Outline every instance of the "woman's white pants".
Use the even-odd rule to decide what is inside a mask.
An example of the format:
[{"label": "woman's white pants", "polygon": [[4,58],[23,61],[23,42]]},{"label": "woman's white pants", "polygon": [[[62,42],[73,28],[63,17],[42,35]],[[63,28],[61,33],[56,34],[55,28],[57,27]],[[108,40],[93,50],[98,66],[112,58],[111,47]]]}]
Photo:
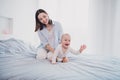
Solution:
[{"label": "woman's white pants", "polygon": [[52,52],[46,52],[48,51],[43,48],[39,48],[37,51],[36,59],[41,60],[42,59],[46,59],[46,58],[50,60],[52,59],[53,52],[52,54]]}]

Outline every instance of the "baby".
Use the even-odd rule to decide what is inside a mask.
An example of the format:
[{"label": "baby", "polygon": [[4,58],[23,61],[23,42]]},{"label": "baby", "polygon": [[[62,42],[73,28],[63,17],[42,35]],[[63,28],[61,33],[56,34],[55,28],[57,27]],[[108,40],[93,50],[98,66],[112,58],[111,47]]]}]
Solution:
[{"label": "baby", "polygon": [[[51,58],[53,59],[50,59],[51,63],[55,64],[57,61],[66,62],[67,62],[70,60],[65,56],[70,52],[74,54],[78,54],[82,53],[82,52],[86,47],[86,45],[81,45],[80,49],[77,51],[73,49],[70,47],[70,43],[71,39],[69,34],[65,33],[67,34],[64,34],[62,35],[61,44],[59,44],[57,48],[55,50]],[[48,53],[48,55],[49,55],[49,54]]]}]

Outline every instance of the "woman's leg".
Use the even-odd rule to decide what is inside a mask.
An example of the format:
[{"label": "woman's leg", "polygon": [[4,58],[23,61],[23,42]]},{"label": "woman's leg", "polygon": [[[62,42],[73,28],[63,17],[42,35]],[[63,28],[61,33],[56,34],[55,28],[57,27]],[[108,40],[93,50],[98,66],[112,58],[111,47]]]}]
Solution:
[{"label": "woman's leg", "polygon": [[37,52],[36,59],[39,59],[37,60],[42,59],[46,59],[47,57],[47,51],[43,48],[39,48]]}]

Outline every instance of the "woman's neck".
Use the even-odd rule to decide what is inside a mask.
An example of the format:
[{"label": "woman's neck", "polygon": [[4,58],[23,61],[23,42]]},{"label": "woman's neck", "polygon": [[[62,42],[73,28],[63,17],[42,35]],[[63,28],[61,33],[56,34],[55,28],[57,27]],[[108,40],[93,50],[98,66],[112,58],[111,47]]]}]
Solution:
[{"label": "woman's neck", "polygon": [[52,27],[52,25],[48,24],[47,23],[46,28],[48,31],[51,31]]},{"label": "woman's neck", "polygon": [[46,27],[49,27],[50,25],[51,24],[46,24]]}]

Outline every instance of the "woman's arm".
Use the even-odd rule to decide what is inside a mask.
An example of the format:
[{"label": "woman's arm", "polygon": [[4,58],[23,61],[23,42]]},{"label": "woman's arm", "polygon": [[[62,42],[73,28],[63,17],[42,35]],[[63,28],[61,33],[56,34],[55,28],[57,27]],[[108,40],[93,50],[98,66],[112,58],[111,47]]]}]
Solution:
[{"label": "woman's arm", "polygon": [[38,36],[43,47],[45,48],[45,47],[48,43],[48,41],[46,37],[45,38],[44,34],[42,34],[39,30],[38,32]]},{"label": "woman's arm", "polygon": [[61,42],[61,37],[63,33],[63,29],[61,23],[57,22],[57,27],[58,25],[57,29],[58,27],[58,40],[60,44]]}]

